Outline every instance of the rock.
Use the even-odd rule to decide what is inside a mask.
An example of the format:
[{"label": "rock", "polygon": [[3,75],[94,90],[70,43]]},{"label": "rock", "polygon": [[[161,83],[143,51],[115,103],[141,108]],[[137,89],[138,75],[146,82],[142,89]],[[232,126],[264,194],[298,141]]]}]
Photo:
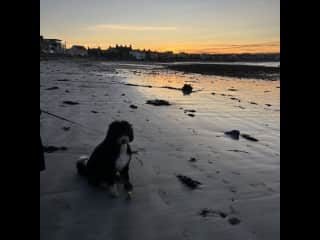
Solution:
[{"label": "rock", "polygon": [[140,85],[127,83],[123,85],[131,86],[144,87],[152,88],[152,86],[150,85]]},{"label": "rock", "polygon": [[240,219],[239,219],[235,217],[231,217],[233,218],[229,218],[228,221],[231,225],[236,225],[240,223],[241,222]]},{"label": "rock", "polygon": [[78,105],[79,103],[78,102],[70,101],[65,101],[62,103],[70,105]]},{"label": "rock", "polygon": [[139,108],[135,105],[130,105],[130,108],[135,109]]},{"label": "rock", "polygon": [[235,149],[231,149],[233,150],[227,150],[233,152],[238,152],[245,153],[249,154],[249,152]]},{"label": "rock", "polygon": [[191,117],[195,117],[195,115],[190,113],[191,114],[186,114]]},{"label": "rock", "polygon": [[65,90],[66,94],[67,93],[71,92],[69,90]]},{"label": "rock", "polygon": [[56,86],[55,86],[45,89],[48,90],[55,90],[60,88]]},{"label": "rock", "polygon": [[189,112],[195,113],[193,112],[196,112],[196,110],[190,109],[191,110],[187,109],[183,111],[186,113]]},{"label": "rock", "polygon": [[212,209],[205,208],[201,210],[199,214],[199,215],[203,217],[214,216],[220,216],[222,218],[226,218],[227,216],[227,214],[221,211],[212,210]]},{"label": "rock", "polygon": [[181,175],[177,175],[177,178],[186,185],[192,189],[195,189],[199,187],[199,185],[203,184],[199,182],[195,180],[194,180],[189,177]]},{"label": "rock", "polygon": [[265,104],[266,106],[271,107],[273,105],[269,104]]},{"label": "rock", "polygon": [[148,104],[156,106],[167,106],[171,105],[168,101],[164,100],[157,99],[153,100],[148,100],[147,99],[146,104]]},{"label": "rock", "polygon": [[127,94],[122,93],[124,94],[121,94],[121,96],[125,96]]},{"label": "rock", "polygon": [[62,128],[64,131],[69,131],[70,129],[70,127],[66,127],[66,126]]},{"label": "rock", "polygon": [[222,218],[226,218],[227,216],[227,214],[223,212],[219,212],[219,214]]},{"label": "rock", "polygon": [[237,89],[231,88],[229,89],[227,90],[229,91],[239,91]]},{"label": "rock", "polygon": [[240,132],[239,130],[230,130],[232,131],[228,131],[224,133],[226,135],[232,138],[232,139],[239,140]]},{"label": "rock", "polygon": [[62,82],[66,82],[71,80],[65,79],[60,79],[56,81]]},{"label": "rock", "polygon": [[248,134],[241,134],[242,137],[248,140],[256,142],[259,141],[259,140],[253,137]]},{"label": "rock", "polygon": [[188,94],[192,93],[193,88],[192,87],[190,84],[184,84],[183,88],[182,86],[182,91],[184,94]]},{"label": "rock", "polygon": [[259,105],[255,102],[250,102],[248,103],[255,105]]},{"label": "rock", "polygon": [[213,92],[210,94],[214,95],[217,93]]},{"label": "rock", "polygon": [[49,146],[44,146],[44,152],[47,153],[51,153],[57,151],[64,151],[68,149],[67,147],[61,146],[63,147]]},{"label": "rock", "polygon": [[192,159],[191,157],[189,161],[192,162],[196,162],[197,161],[196,158],[192,157]]},{"label": "rock", "polygon": [[91,112],[95,114],[97,114],[99,112],[92,110]]},{"label": "rock", "polygon": [[234,100],[235,100],[239,102],[241,102],[241,100],[237,98],[233,97],[229,99]]}]

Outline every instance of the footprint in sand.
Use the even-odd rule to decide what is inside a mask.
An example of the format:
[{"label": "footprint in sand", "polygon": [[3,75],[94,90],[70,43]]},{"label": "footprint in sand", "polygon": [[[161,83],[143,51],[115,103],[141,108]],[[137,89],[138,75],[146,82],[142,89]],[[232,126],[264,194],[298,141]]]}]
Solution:
[{"label": "footprint in sand", "polygon": [[212,210],[212,209],[205,208],[200,211],[199,215],[203,217],[218,217],[225,218],[229,215],[228,214],[221,211]]},{"label": "footprint in sand", "polygon": [[169,201],[167,192],[162,189],[158,189],[158,194],[161,199],[166,205],[170,205],[170,201]]},{"label": "footprint in sand", "polygon": [[236,193],[237,191],[237,190],[234,186],[230,186],[232,187],[229,187],[229,189],[232,193]]},{"label": "footprint in sand", "polygon": [[270,187],[267,187],[267,189],[268,191],[273,193],[277,193],[278,192]]},{"label": "footprint in sand", "polygon": [[233,215],[238,214],[238,211],[231,205],[229,206],[230,210],[230,215]]},{"label": "footprint in sand", "polygon": [[190,232],[186,229],[184,229],[182,233],[183,238],[186,239],[190,239]]},{"label": "footprint in sand", "polygon": [[237,225],[240,224],[241,220],[235,217],[232,217],[228,219],[229,224],[233,225]]},{"label": "footprint in sand", "polygon": [[253,183],[249,184],[250,186],[255,187],[260,187],[258,186],[266,187],[266,184],[262,182],[263,183]]},{"label": "footprint in sand", "polygon": [[224,179],[221,181],[226,184],[229,184],[230,182]]}]

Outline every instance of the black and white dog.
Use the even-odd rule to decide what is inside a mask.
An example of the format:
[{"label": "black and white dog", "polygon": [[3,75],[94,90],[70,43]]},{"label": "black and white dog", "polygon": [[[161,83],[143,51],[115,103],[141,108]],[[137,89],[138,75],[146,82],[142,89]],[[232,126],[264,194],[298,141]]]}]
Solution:
[{"label": "black and white dog", "polygon": [[132,153],[129,143],[133,141],[134,137],[133,129],[130,123],[126,121],[115,121],[110,124],[106,137],[94,150],[90,157],[86,159],[85,158],[81,159],[77,162],[77,169],[79,174],[87,177],[89,184],[97,186],[108,186],[113,196],[118,196],[118,192],[117,185],[120,181],[124,183],[124,187],[130,197],[133,187],[130,181],[129,174],[129,169]]}]

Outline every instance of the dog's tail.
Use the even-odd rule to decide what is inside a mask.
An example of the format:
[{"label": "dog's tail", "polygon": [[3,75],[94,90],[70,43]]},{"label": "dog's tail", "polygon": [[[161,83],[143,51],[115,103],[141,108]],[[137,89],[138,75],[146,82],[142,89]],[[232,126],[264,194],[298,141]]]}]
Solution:
[{"label": "dog's tail", "polygon": [[77,161],[76,165],[77,169],[79,175],[83,176],[87,176],[87,168],[86,164],[88,160],[88,157],[87,156],[83,156]]}]

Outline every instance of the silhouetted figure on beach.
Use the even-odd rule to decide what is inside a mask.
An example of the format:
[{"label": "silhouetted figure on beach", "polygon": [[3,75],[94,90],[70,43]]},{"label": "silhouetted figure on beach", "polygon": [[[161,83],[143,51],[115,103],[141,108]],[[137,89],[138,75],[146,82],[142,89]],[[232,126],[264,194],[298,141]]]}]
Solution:
[{"label": "silhouetted figure on beach", "polygon": [[[40,171],[46,170],[45,169],[45,162],[44,155],[44,151],[41,139],[41,134],[40,137]],[[40,110],[40,116],[41,114],[41,108]]]}]

